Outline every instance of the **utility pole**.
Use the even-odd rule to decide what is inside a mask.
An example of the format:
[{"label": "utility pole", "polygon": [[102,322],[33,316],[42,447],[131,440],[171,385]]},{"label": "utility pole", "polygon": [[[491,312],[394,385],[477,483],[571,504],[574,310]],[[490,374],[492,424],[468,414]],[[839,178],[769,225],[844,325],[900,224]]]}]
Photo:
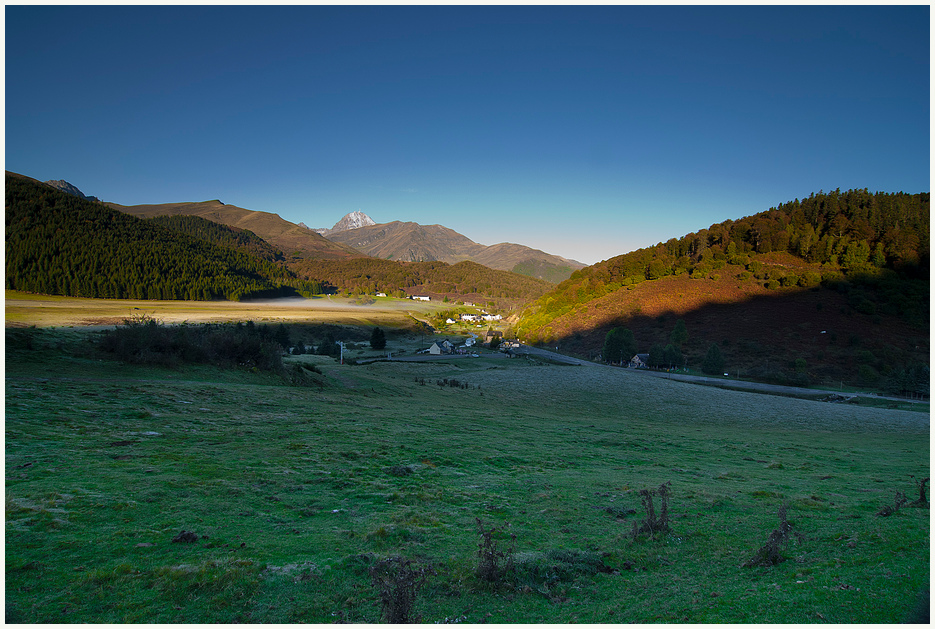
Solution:
[{"label": "utility pole", "polygon": [[340,364],[343,365],[343,360],[344,342],[340,341],[338,341],[338,343],[340,347]]}]

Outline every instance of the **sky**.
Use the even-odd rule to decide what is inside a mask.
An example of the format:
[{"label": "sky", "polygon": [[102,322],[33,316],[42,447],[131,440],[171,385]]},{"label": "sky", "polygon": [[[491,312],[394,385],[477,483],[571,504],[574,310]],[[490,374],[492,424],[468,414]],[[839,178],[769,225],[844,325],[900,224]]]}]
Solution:
[{"label": "sky", "polygon": [[589,264],[837,187],[913,193],[930,191],[930,7],[916,6],[22,6],[5,7],[5,169],[41,180],[65,179],[87,194],[124,205],[211,200],[271,213],[312,227],[330,227],[349,211],[362,210],[379,223],[397,220],[444,225],[484,245],[514,242]]}]

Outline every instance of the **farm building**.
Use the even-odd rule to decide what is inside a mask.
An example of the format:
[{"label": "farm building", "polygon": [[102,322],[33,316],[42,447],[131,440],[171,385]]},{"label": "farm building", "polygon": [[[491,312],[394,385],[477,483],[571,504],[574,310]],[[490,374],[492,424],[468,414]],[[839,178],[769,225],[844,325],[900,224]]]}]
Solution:
[{"label": "farm building", "polygon": [[429,353],[433,355],[448,354],[452,353],[454,346],[449,340],[444,340],[442,341],[433,343],[429,349]]},{"label": "farm building", "polygon": [[636,354],[630,361],[630,366],[637,368],[648,368],[649,354]]}]

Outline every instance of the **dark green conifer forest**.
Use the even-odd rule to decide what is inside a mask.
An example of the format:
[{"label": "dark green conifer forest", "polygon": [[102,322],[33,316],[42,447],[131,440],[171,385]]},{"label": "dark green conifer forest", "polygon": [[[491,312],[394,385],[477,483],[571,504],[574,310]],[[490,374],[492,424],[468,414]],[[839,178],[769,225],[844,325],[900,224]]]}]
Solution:
[{"label": "dark green conifer forest", "polygon": [[95,298],[139,299],[238,300],[253,297],[283,296],[316,291],[314,283],[300,282],[283,267],[268,258],[268,250],[262,258],[244,249],[263,250],[250,237],[202,220],[145,221],[113,210],[100,203],[77,198],[28,178],[6,173],[6,288],[34,293]]}]

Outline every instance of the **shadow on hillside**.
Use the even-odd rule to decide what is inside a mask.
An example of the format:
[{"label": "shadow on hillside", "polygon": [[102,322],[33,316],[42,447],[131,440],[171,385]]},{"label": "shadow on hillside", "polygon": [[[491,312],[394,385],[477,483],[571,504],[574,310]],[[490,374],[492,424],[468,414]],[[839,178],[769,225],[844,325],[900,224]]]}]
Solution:
[{"label": "shadow on hillside", "polygon": [[[853,281],[807,289],[782,289],[731,303],[708,303],[692,310],[679,309],[677,304],[652,308],[631,306],[646,295],[633,290],[628,314],[598,317],[565,316],[566,326],[550,345],[591,360],[599,357],[607,331],[615,327],[629,328],[633,333],[639,353],[648,353],[654,344],[667,345],[676,322],[683,318],[690,337],[681,350],[688,367],[698,371],[709,347],[716,342],[725,360],[725,370],[734,375],[790,384],[832,384],[870,387],[882,385],[887,376],[914,365],[929,365],[929,296],[926,282],[900,283],[902,290],[896,296],[876,287]],[[625,301],[617,304],[627,310]]]}]

